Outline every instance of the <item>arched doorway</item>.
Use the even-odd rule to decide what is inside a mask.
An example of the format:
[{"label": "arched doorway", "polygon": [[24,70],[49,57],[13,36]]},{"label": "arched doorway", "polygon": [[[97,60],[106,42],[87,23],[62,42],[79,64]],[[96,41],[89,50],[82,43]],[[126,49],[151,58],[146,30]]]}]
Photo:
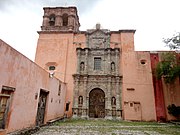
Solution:
[{"label": "arched doorway", "polygon": [[89,94],[89,117],[92,118],[104,118],[105,116],[105,93],[103,92],[104,91],[98,88],[95,89],[91,90],[91,92]]}]

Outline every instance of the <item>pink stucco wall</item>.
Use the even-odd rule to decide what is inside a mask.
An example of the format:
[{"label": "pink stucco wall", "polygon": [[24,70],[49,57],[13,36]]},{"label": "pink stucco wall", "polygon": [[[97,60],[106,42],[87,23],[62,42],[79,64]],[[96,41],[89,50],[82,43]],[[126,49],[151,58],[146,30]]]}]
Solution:
[{"label": "pink stucco wall", "polygon": [[[134,52],[134,30],[120,30],[122,31],[111,32],[110,45],[112,48],[117,47],[121,48],[119,72],[123,77],[122,87],[122,104],[124,119],[135,120],[145,120],[147,121],[152,120],[156,120],[155,106],[153,86],[151,71],[150,61],[150,57],[149,53],[145,52]],[[76,48],[77,46],[86,47],[86,38],[84,33],[79,34],[65,33],[54,33],[56,34],[45,32],[40,32],[39,37],[36,54],[35,62],[47,70],[46,63],[53,62],[57,63],[57,71],[55,71],[55,76],[56,76],[67,83],[67,91],[66,102],[70,101],[70,109],[67,115],[71,116],[72,111],[73,93],[74,84],[73,83],[73,79],[72,75],[76,73],[76,67],[77,61]],[[145,65],[140,64],[140,60],[147,60]],[[131,103],[136,106],[134,108],[127,106]],[[127,90],[127,88],[134,88],[134,90],[132,91]],[[133,111],[138,109],[140,111]]]},{"label": "pink stucco wall", "polygon": [[153,79],[153,83],[154,91],[155,99],[156,113],[157,121],[166,121],[166,116],[165,107],[164,96],[162,84],[162,80],[157,78],[156,71],[157,64],[159,63],[159,56],[157,52],[155,53],[150,53],[151,61],[152,75]]},{"label": "pink stucco wall", "polygon": [[[136,120],[140,120],[151,121],[156,120],[155,106],[154,93],[152,78],[152,73],[151,69],[150,56],[148,52],[129,52],[125,53],[125,51],[122,55],[123,63],[122,61],[123,79],[123,102],[124,106],[127,105],[126,109],[125,107],[124,110],[124,118],[127,119]],[[138,109],[136,109],[132,106],[126,104],[125,102],[131,103],[131,102],[140,104]],[[145,64],[141,64],[141,60],[145,60]],[[140,117],[137,115],[131,115],[137,113],[138,110],[138,114],[142,116]]]},{"label": "pink stucco wall", "polygon": [[[134,50],[134,32],[136,31],[127,31],[120,30],[122,31],[119,34],[115,33],[111,34],[111,47],[114,47],[114,43],[117,43],[118,48],[121,48],[120,65],[119,69],[120,73],[123,77],[122,82],[122,100],[123,118],[127,120],[137,120],[152,121],[156,120],[155,104],[154,95],[154,91],[153,87],[151,66],[150,59],[150,53],[148,52],[138,52]],[[141,64],[141,60],[145,60],[145,65]]]},{"label": "pink stucco wall", "polygon": [[[179,80],[180,78],[177,78],[175,82],[171,84],[167,84],[165,83],[163,77],[162,79],[163,85],[162,85],[164,97],[165,104],[166,118],[167,121],[174,120],[178,119],[168,113],[168,108],[167,110],[168,105],[175,104],[176,106],[180,106],[180,96],[179,92],[180,88],[180,80]],[[159,52],[159,54],[160,62],[162,59],[162,54],[165,52]],[[177,57],[177,61],[180,60],[180,54],[176,53],[175,53]]]},{"label": "pink stucco wall", "polygon": [[69,110],[67,114],[68,117],[72,116],[73,95],[74,84],[74,80],[72,75],[76,73],[77,62],[76,47],[79,46],[84,47],[86,42],[84,34],[65,33],[60,33],[51,34],[45,33],[40,33],[39,36],[37,48],[36,53],[35,62],[39,65],[47,70],[48,70],[48,68],[47,63],[52,62],[56,63],[56,67],[55,76],[64,82],[67,83],[67,87],[66,102],[70,102]]},{"label": "pink stucco wall", "polygon": [[[49,73],[27,58],[11,47],[1,40],[0,41],[0,67],[1,65],[0,72],[0,89],[3,86],[7,86],[15,88],[9,110],[8,117],[7,132],[11,132],[17,130],[33,126],[35,126],[36,117],[39,97],[40,89],[46,90],[49,94],[48,95],[46,104],[45,123],[49,120],[54,119],[58,117],[63,117],[64,113],[65,98],[66,92],[66,85],[54,77],[50,78]],[[61,92],[60,96],[58,95],[59,85],[61,82]],[[38,94],[37,100],[34,96]]]}]

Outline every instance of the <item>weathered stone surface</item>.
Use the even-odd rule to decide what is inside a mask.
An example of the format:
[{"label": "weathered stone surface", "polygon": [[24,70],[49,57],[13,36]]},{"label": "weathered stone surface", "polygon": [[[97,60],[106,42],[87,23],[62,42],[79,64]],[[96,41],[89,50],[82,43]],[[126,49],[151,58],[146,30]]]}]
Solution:
[{"label": "weathered stone surface", "polygon": [[[119,74],[120,60],[120,53],[121,53],[119,48],[110,48],[110,35],[107,30],[102,29],[98,28],[98,29],[87,30],[86,40],[87,42],[86,48],[79,47],[76,49],[77,53],[77,71],[74,75],[74,80],[75,84],[74,91],[74,99],[73,112],[74,118],[80,117],[80,118],[84,117],[88,118],[89,117],[112,119],[112,117],[117,118],[123,116],[118,114],[117,110],[122,110],[121,105],[121,96],[122,78]],[[91,92],[94,91],[93,98]],[[100,92],[101,90],[101,94],[97,94]]]},{"label": "weathered stone surface", "polygon": [[[149,131],[135,130],[131,130],[128,128],[132,127],[143,128],[143,127],[139,126],[49,126],[47,127],[42,127],[39,131],[32,135],[148,135],[146,134],[153,135],[162,135],[157,132],[155,131]],[[115,130],[111,130],[113,131],[106,130],[109,128],[118,128]],[[145,129],[146,128],[148,128],[148,126],[144,126]],[[122,128],[127,128],[127,130],[125,129]]]}]

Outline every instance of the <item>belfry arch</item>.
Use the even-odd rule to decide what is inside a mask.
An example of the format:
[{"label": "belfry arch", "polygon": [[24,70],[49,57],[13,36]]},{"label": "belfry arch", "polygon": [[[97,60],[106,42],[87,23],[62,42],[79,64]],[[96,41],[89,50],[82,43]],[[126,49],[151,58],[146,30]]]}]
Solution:
[{"label": "belfry arch", "polygon": [[105,94],[103,90],[99,88],[95,88],[91,90],[89,94],[89,117],[92,118],[104,118],[105,116]]}]

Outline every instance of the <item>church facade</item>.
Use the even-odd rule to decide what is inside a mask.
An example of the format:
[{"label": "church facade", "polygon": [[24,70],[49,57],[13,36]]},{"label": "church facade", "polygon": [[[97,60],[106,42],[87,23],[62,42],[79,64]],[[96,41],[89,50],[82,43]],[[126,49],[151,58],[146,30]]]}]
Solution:
[{"label": "church facade", "polygon": [[125,30],[111,31],[107,29],[101,29],[100,24],[97,24],[95,29],[89,29],[86,31],[80,31],[79,29],[80,25],[76,7],[60,7],[50,8],[48,7],[44,9],[44,13],[42,26],[39,32],[39,36],[36,53],[35,62],[42,67],[67,84],[66,106],[65,110],[68,117],[81,118],[103,118],[110,119],[114,118],[116,119],[139,120],[156,120],[155,102],[150,60],[150,54],[143,52],[134,52],[134,36],[135,30]]},{"label": "church facade", "polygon": [[79,47],[76,48],[77,58],[77,72],[73,75],[75,84],[74,86],[73,113],[73,117],[79,117],[77,116],[83,117],[102,118],[106,117],[107,118],[116,117],[121,118],[122,114],[121,113],[122,110],[121,105],[122,78],[122,77],[119,71],[120,57],[120,48],[116,47],[117,48],[110,48],[110,32],[107,30],[100,29],[100,24],[96,24],[96,29],[88,30],[86,33],[86,44],[85,48]]},{"label": "church facade", "polygon": [[[177,118],[169,114],[167,107],[173,104],[180,107],[180,97],[179,93],[180,87],[180,77],[172,84],[166,84],[163,77],[161,79],[157,79],[155,72],[158,62],[162,61],[162,51],[155,52],[143,51],[134,51],[134,38],[135,30],[123,30],[111,31],[107,29],[102,29],[99,23],[95,28],[84,31],[79,30],[80,25],[76,7],[45,7],[44,12],[43,21],[37,44],[35,62],[33,62],[23,55],[1,40],[0,41],[0,72],[0,134],[3,134],[26,129],[37,127],[65,117],[72,118],[86,118],[84,119],[94,118],[145,121],[165,121],[176,120]],[[180,53],[173,52],[177,59],[177,64],[180,59]]]}]

